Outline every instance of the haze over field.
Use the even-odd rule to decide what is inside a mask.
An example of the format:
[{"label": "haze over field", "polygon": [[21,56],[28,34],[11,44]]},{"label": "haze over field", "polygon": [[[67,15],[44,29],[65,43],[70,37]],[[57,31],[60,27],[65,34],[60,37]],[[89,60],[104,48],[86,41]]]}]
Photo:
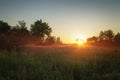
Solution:
[{"label": "haze over field", "polygon": [[41,19],[43,19],[43,21],[48,22],[49,25],[53,28],[53,32],[52,34],[56,36],[60,36],[63,42],[66,43],[73,43],[75,42],[75,38],[74,37],[78,35],[81,35],[85,37],[89,37],[94,35],[98,35],[99,33],[99,31],[103,30],[112,29],[115,33],[120,31],[120,8],[120,1],[118,0],[1,0],[0,3],[0,19],[1,19],[8,22],[11,25],[15,26],[18,21],[21,20],[25,20],[27,24],[27,27],[30,28],[30,25],[35,21]]}]

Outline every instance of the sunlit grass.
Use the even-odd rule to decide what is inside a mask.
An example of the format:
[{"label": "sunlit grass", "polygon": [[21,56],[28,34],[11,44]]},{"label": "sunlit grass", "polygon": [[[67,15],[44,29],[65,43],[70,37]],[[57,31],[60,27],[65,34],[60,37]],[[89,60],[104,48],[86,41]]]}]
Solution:
[{"label": "sunlit grass", "polygon": [[18,51],[6,52],[8,51],[0,51],[0,80],[119,80],[120,76],[120,52],[119,48],[112,48],[98,47],[94,47],[90,46],[82,47],[77,48],[77,46],[65,47],[67,46],[58,47],[52,46],[54,47],[42,47],[32,48],[32,47],[26,50]]}]

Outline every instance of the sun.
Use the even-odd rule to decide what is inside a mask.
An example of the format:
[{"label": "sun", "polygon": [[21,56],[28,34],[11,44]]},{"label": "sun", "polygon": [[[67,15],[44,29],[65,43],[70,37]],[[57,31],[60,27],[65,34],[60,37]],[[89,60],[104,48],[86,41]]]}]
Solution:
[{"label": "sun", "polygon": [[76,38],[76,43],[80,45],[83,45],[84,43],[84,41],[82,39],[78,38]]},{"label": "sun", "polygon": [[75,38],[75,43],[79,45],[82,45],[86,43],[86,37],[82,35],[76,35]]}]

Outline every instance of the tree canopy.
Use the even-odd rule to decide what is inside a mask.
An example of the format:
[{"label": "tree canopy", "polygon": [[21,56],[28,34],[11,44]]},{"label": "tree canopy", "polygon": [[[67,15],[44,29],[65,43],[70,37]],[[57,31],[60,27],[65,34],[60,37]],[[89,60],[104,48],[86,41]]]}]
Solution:
[{"label": "tree canopy", "polygon": [[112,40],[112,39],[114,36],[114,34],[112,30],[109,30],[105,31],[101,31],[99,35],[99,39],[102,40]]},{"label": "tree canopy", "polygon": [[25,36],[29,35],[29,31],[27,30],[26,23],[24,20],[18,21],[18,24],[14,27],[12,28],[11,32],[12,32],[17,35],[20,36]]},{"label": "tree canopy", "polygon": [[49,23],[43,22],[41,21],[43,20],[36,20],[38,21],[34,22],[35,23],[31,25],[31,34],[34,36],[44,37],[43,38],[46,36],[50,36],[51,32],[52,32],[52,28],[49,28],[51,27],[47,24]]},{"label": "tree canopy", "polygon": [[9,23],[3,22],[5,21],[0,21],[0,34],[5,34],[10,32],[11,28],[8,24]]},{"label": "tree canopy", "polygon": [[33,23],[35,24],[32,24],[30,30],[27,29],[26,22],[24,20],[20,20],[16,26],[9,26],[7,22],[0,21],[0,42],[1,46],[0,44],[0,49],[7,49],[11,50],[11,48],[13,48],[21,46],[28,44],[36,44],[43,45],[41,44],[45,45],[48,44],[46,45],[56,44],[60,43],[60,38],[57,38],[51,35],[52,29],[48,24],[49,23],[43,22],[41,21],[43,20],[38,20]]},{"label": "tree canopy", "polygon": [[105,45],[110,46],[116,45],[114,46],[120,46],[120,35],[119,31],[116,35],[112,30],[108,29],[110,30],[102,31],[100,32],[98,37],[94,36],[87,39],[87,43],[90,44],[98,45],[107,46]]}]

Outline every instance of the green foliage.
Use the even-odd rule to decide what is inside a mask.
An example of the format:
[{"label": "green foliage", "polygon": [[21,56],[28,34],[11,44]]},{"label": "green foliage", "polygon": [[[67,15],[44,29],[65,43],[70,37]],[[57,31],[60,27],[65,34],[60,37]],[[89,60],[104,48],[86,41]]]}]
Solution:
[{"label": "green foliage", "polygon": [[61,39],[60,41],[60,37],[57,37],[57,38],[53,36],[50,36],[46,38],[45,43],[46,44],[52,45],[53,44],[62,44]]},{"label": "green foliage", "polygon": [[96,42],[97,42],[98,38],[94,36],[92,37],[87,39],[87,42],[92,44]]},{"label": "green foliage", "polygon": [[60,38],[61,37],[57,37],[56,42],[56,44],[62,44],[62,42]]},{"label": "green foliage", "polygon": [[48,44],[55,44],[56,42],[56,41],[55,37],[51,36],[50,35],[47,39],[46,37],[45,43]]},{"label": "green foliage", "polygon": [[105,30],[107,31],[102,31],[100,32],[98,37],[94,36],[87,39],[87,43],[90,44],[100,46],[120,46],[120,33],[119,32],[115,35],[113,31],[111,30]]},{"label": "green foliage", "polygon": [[8,24],[8,23],[1,21],[0,22],[0,34],[4,34],[9,33],[11,28],[10,27]]},{"label": "green foliage", "polygon": [[31,33],[27,30],[26,23],[23,19],[22,21],[18,21],[18,25],[16,25],[16,26],[12,28],[11,33],[12,34],[18,36],[29,36],[30,34]]},{"label": "green foliage", "polygon": [[120,78],[120,56],[120,52],[119,48],[109,48],[109,51],[108,48],[96,47],[98,48],[94,47],[90,48],[91,47],[82,48],[76,49],[78,48],[71,47],[57,48],[59,47],[53,48],[55,47],[47,49],[46,51],[46,47],[44,48],[40,48],[37,52],[31,53],[31,50],[25,51],[24,50],[17,52],[19,51],[13,51],[10,53],[6,51],[0,51],[0,80],[119,80]]},{"label": "green foliage", "polygon": [[0,44],[0,49],[9,49],[7,48],[11,49],[16,47],[23,46],[27,44],[39,44],[37,45],[48,44],[46,45],[51,44],[55,44],[56,42],[55,43],[56,39],[52,37],[51,36],[52,28],[49,27],[48,23],[44,22],[41,21],[43,20],[38,20],[33,24],[31,26],[31,31],[28,30],[26,24],[27,23],[23,20],[20,21],[19,20],[17,25],[12,27],[7,24],[9,23],[1,21],[0,22],[0,42],[1,46]]},{"label": "green foliage", "polygon": [[43,37],[44,39],[45,35],[50,36],[50,34],[52,31],[52,30],[46,22],[42,22],[42,20],[38,20],[33,24],[31,26],[31,34],[35,36]]},{"label": "green foliage", "polygon": [[120,33],[117,33],[114,38],[114,41],[117,46],[120,46]]},{"label": "green foliage", "polygon": [[112,40],[112,39],[114,36],[114,34],[112,30],[109,30],[105,31],[101,31],[99,35],[99,39],[102,40]]}]

